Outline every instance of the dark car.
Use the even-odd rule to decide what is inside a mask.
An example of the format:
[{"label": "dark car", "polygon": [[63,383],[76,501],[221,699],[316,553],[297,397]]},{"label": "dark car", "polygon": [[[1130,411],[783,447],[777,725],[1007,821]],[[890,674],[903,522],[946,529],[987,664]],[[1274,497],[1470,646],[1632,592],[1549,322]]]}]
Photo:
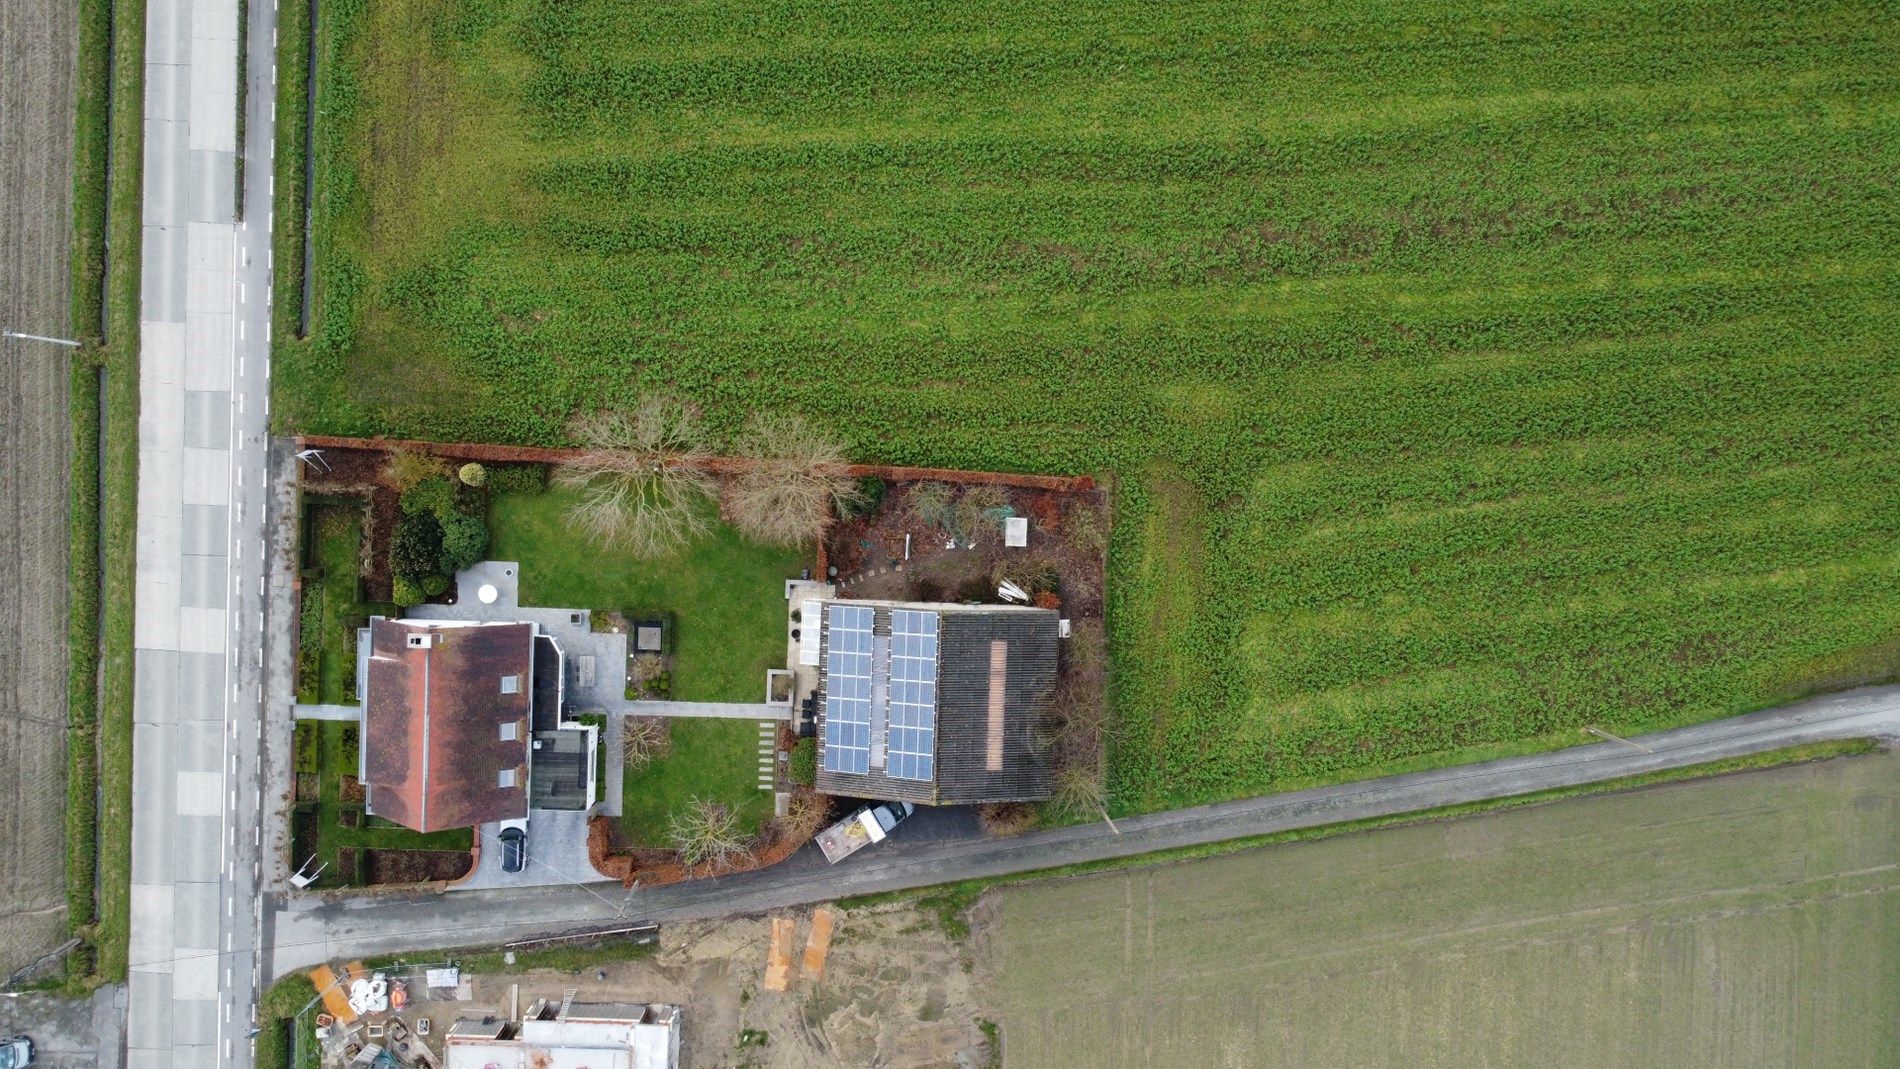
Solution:
[{"label": "dark car", "polygon": [[510,873],[518,873],[524,869],[527,858],[526,832],[518,827],[510,827],[502,830],[498,835],[502,851],[501,860],[503,871]]}]

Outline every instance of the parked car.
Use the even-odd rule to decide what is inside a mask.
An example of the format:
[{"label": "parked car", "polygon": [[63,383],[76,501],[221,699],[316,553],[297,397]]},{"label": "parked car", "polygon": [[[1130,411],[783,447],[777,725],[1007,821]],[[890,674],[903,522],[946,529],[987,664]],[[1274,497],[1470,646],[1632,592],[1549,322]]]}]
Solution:
[{"label": "parked car", "polygon": [[525,868],[527,857],[526,832],[522,827],[511,826],[503,829],[498,836],[501,846],[502,854],[501,861],[503,870],[508,873],[519,873]]},{"label": "parked car", "polygon": [[907,800],[867,805],[818,834],[818,842],[827,861],[834,864],[870,844],[883,841],[895,827],[915,812],[915,805]]},{"label": "parked car", "polygon": [[23,1034],[0,1039],[0,1069],[25,1069],[33,1064],[35,1052],[32,1040]]}]

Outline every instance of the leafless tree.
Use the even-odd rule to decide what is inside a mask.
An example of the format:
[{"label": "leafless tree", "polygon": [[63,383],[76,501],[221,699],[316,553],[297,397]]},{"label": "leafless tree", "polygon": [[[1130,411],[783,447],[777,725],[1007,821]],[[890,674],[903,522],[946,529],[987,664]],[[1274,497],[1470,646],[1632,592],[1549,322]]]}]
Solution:
[{"label": "leafless tree", "polygon": [[705,867],[714,872],[728,871],[750,856],[750,842],[740,825],[738,814],[726,805],[695,798],[683,809],[674,814],[669,825],[669,836],[679,853],[682,863],[691,868]]},{"label": "leafless tree", "polygon": [[779,545],[798,545],[820,536],[839,505],[859,499],[861,492],[848,473],[842,444],[800,414],[755,413],[735,445],[735,452],[749,461],[743,471],[727,482],[725,500],[727,516],[740,532],[756,542]]},{"label": "leafless tree", "polygon": [[610,410],[579,417],[570,425],[570,435],[584,448],[581,454],[557,467],[554,481],[579,493],[567,512],[567,523],[605,545],[623,547],[638,556],[659,557],[674,552],[709,529],[708,505],[716,487],[705,466],[711,455],[706,432],[696,410],[672,398],[651,395],[632,411]]},{"label": "leafless tree", "polygon": [[623,759],[629,770],[637,770],[670,750],[670,736],[663,718],[639,716],[627,716],[623,722]]}]

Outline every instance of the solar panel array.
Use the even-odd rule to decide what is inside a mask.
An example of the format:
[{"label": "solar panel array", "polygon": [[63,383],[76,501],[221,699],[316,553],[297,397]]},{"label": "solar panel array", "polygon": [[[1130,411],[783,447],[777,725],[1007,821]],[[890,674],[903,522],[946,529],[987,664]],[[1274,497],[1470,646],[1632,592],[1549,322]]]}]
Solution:
[{"label": "solar panel array", "polygon": [[826,659],[826,707],[824,733],[824,769],[831,772],[862,774],[869,772],[872,705],[872,643],[874,608],[866,606],[834,605],[827,608],[828,640]]},{"label": "solar panel array", "polygon": [[890,679],[889,689],[887,771],[891,777],[929,781],[934,778],[937,661],[939,632],[938,613],[899,609],[891,612]]}]

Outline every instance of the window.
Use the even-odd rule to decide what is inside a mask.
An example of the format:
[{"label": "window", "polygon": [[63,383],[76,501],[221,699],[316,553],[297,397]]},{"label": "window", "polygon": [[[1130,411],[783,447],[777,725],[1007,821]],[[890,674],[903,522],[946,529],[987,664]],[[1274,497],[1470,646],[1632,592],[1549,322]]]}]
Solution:
[{"label": "window", "polygon": [[499,737],[501,741],[515,741],[519,739],[519,722],[510,721],[499,725]]},{"label": "window", "polygon": [[498,788],[514,788],[517,784],[517,769],[509,768],[498,771],[497,782]]},{"label": "window", "polygon": [[501,694],[520,694],[521,677],[516,674],[501,676],[500,689]]}]

